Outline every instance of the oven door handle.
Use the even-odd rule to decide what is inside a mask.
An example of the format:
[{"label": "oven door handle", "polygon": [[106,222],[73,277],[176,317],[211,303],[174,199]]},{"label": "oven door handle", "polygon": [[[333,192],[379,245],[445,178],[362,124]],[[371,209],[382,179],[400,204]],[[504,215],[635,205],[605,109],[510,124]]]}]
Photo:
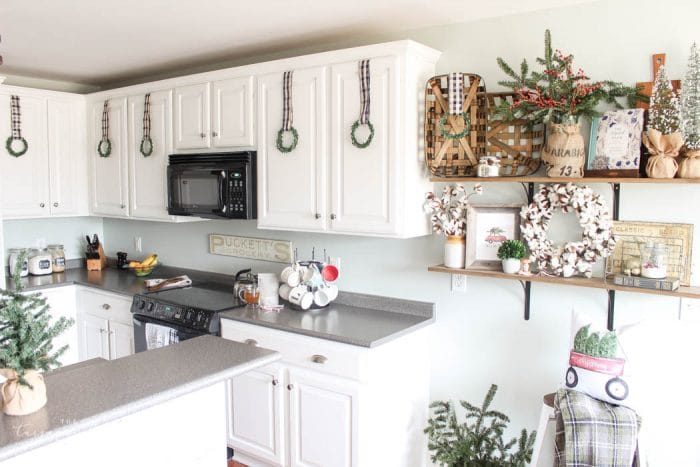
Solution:
[{"label": "oven door handle", "polygon": [[226,175],[227,175],[226,171],[221,170],[218,174],[218,179],[217,177],[218,185],[218,209],[220,213],[226,213],[227,207],[224,201],[225,197],[226,179]]}]

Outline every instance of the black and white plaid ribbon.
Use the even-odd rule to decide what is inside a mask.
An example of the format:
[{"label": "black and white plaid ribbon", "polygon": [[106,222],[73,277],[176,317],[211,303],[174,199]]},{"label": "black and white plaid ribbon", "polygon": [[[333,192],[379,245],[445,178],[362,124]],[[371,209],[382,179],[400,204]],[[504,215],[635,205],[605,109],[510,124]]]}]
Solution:
[{"label": "black and white plaid ribbon", "polygon": [[22,139],[21,128],[21,116],[20,101],[20,97],[16,95],[11,95],[11,127],[12,139],[15,140]]},{"label": "black and white plaid ribbon", "polygon": [[463,93],[464,79],[462,73],[451,72],[448,77],[448,91],[449,113],[451,115],[461,115],[463,112]]},{"label": "black and white plaid ribbon", "polygon": [[286,71],[283,76],[283,118],[282,131],[289,131],[293,125],[293,116],[292,93],[293,71]]},{"label": "black and white plaid ribbon", "polygon": [[146,93],[144,103],[143,126],[143,138],[146,139],[150,138],[151,123],[150,114],[150,93]]},{"label": "black and white plaid ribbon", "polygon": [[109,118],[108,114],[109,110],[109,100],[105,100],[103,105],[102,122],[102,141],[107,141],[109,138]]},{"label": "black and white plaid ribbon", "polygon": [[360,124],[365,125],[370,121],[370,59],[366,59],[359,62],[360,93],[361,99],[361,111],[359,120]]}]

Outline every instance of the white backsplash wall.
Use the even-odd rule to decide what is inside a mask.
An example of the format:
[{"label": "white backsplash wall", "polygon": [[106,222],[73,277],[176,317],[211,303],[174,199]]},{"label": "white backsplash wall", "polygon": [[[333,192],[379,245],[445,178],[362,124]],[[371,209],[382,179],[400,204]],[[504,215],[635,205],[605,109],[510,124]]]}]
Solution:
[{"label": "white backsplash wall", "polygon": [[43,240],[48,244],[64,244],[67,259],[84,258],[85,242],[85,234],[98,234],[101,240],[103,236],[103,227],[102,218],[94,217],[69,217],[67,218],[12,220],[4,220],[5,250],[5,257],[10,248],[23,247],[36,247],[38,241]]},{"label": "white backsplash wall", "polygon": [[[399,240],[257,230],[254,221],[217,221],[177,224],[104,219],[104,231],[109,255],[121,249],[134,256],[134,236],[142,237],[143,255],[156,251],[164,264],[229,273],[251,265],[256,271],[278,272],[283,266],[208,254],[208,233],[216,233],[290,240],[305,257],[314,245],[319,253],[325,247],[331,255],[342,257],[340,287],[344,290],[437,302],[438,316],[433,331],[431,392],[434,399],[464,399],[480,403],[491,382],[500,385],[494,406],[511,416],[511,435],[522,426],[535,429],[543,395],[559,387],[568,359],[571,309],[590,311],[604,323],[608,296],[604,291],[534,283],[532,290],[532,320],[523,321],[522,289],[519,282],[468,277],[466,294],[451,293],[449,275],[426,272],[428,266],[442,262],[442,238],[433,237]],[[692,42],[700,39],[696,22],[700,15],[700,2],[672,0],[661,5],[649,0],[610,0],[491,20],[430,28],[388,37],[379,34],[344,43],[343,47],[379,40],[411,38],[443,51],[437,72],[459,71],[481,73],[489,90],[497,90],[497,81],[504,78],[496,64],[497,55],[516,65],[526,56],[529,63],[542,54],[544,29],[551,28],[555,47],[575,54],[575,63],[596,79],[610,79],[631,83],[651,78],[651,53],[665,52],[671,78],[680,78]],[[622,185],[621,219],[700,224],[699,186]],[[617,294],[616,325],[648,317],[678,319],[679,299],[621,293]],[[489,184],[480,202],[522,202],[524,193],[518,184]],[[700,232],[696,228],[694,246],[696,263],[700,249]],[[611,188],[603,184],[594,187],[608,196]],[[695,264],[693,277],[696,285],[700,272]]]}]

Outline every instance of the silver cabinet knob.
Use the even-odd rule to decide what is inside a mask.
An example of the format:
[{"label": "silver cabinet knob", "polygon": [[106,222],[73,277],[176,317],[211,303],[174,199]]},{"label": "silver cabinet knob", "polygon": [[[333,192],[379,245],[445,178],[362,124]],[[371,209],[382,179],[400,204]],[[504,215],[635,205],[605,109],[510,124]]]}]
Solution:
[{"label": "silver cabinet knob", "polygon": [[58,202],[54,202],[53,205],[54,207],[58,207],[59,205],[59,203]]},{"label": "silver cabinet knob", "polygon": [[292,385],[291,383],[287,385],[287,389],[291,391],[294,388],[293,383]]},{"label": "silver cabinet knob", "polygon": [[206,135],[203,131],[201,134],[200,132],[200,136],[203,140],[206,136]]},{"label": "silver cabinet knob", "polygon": [[316,212],[315,217],[316,219],[320,219],[321,218],[321,214],[317,213]]},{"label": "silver cabinet knob", "polygon": [[126,207],[126,205],[125,204],[121,204],[120,207],[121,209],[125,209]]},{"label": "silver cabinet knob", "polygon": [[311,357],[312,362],[315,363],[319,364],[323,364],[327,361],[327,357],[324,357],[326,356],[316,354]]},{"label": "silver cabinet knob", "polygon": [[330,217],[331,220],[335,220],[336,219],[336,215],[335,214],[331,214]]},{"label": "silver cabinet knob", "polygon": [[40,203],[40,207],[43,208],[45,207],[45,203]]},{"label": "silver cabinet knob", "polygon": [[103,334],[107,332],[105,329],[101,328],[99,329],[101,330],[99,330],[101,334]]},{"label": "silver cabinet knob", "polygon": [[279,382],[278,381],[277,379],[273,378],[272,383],[273,386],[277,386]]},{"label": "silver cabinet knob", "polygon": [[254,339],[246,339],[244,342],[245,344],[253,346],[257,346],[258,344],[258,342]]},{"label": "silver cabinet knob", "polygon": [[213,132],[212,133],[212,137],[216,137],[214,138],[218,137],[218,133],[215,131]]},{"label": "silver cabinet knob", "polygon": [[105,310],[109,310],[111,307],[111,305],[107,303],[104,303],[102,306],[103,309]]}]

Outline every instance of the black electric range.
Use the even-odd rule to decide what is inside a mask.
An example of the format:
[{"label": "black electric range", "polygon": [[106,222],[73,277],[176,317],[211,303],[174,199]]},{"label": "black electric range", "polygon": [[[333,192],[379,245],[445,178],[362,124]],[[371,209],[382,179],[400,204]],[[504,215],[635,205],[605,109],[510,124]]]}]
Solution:
[{"label": "black electric range", "polygon": [[131,311],[133,315],[135,348],[138,352],[161,346],[154,342],[165,345],[206,334],[220,335],[220,312],[246,305],[233,295],[232,287],[211,283],[204,283],[188,287],[172,289],[135,295],[132,302]]}]

